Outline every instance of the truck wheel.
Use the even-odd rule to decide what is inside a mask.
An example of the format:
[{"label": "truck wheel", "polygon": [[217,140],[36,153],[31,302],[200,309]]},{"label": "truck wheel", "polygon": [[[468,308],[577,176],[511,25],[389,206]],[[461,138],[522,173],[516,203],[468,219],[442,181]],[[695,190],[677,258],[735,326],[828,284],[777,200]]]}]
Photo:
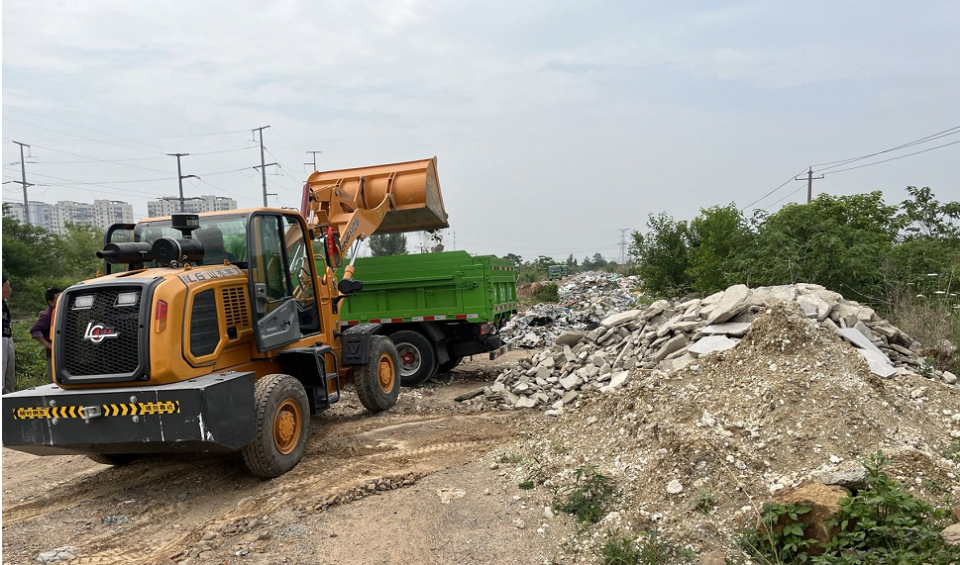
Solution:
[{"label": "truck wheel", "polygon": [[140,456],[139,454],[96,454],[92,455],[88,455],[88,458],[97,463],[105,465],[120,466],[125,466],[137,460]]},{"label": "truck wheel", "polygon": [[299,463],[303,456],[309,434],[309,407],[308,398],[301,382],[292,376],[279,374],[263,376],[255,384],[255,420],[256,432],[255,441],[241,449],[244,462],[248,469],[257,476],[264,478],[274,478],[286,473]]},{"label": "truck wheel", "polygon": [[438,373],[445,373],[451,370],[459,365],[462,361],[463,357],[452,357],[446,362],[439,365]]},{"label": "truck wheel", "polygon": [[436,355],[432,344],[428,339],[418,332],[409,330],[402,330],[389,335],[396,347],[400,362],[400,378],[402,385],[407,387],[419,385],[436,375],[437,369]]},{"label": "truck wheel", "polygon": [[399,396],[400,382],[398,368],[400,364],[396,349],[390,339],[384,336],[374,335],[370,337],[369,353],[369,362],[365,365],[354,368],[354,385],[359,398],[363,406],[369,411],[375,413],[387,410],[395,404]]}]

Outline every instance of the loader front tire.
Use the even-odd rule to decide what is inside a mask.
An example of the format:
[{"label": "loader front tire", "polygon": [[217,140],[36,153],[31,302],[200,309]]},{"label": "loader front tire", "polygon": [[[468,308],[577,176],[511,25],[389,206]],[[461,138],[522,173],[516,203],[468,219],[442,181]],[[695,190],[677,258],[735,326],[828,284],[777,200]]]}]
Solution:
[{"label": "loader front tire", "polygon": [[310,415],[308,398],[302,383],[290,375],[274,374],[261,377],[255,384],[255,421],[256,431],[255,440],[241,449],[244,464],[252,473],[262,478],[275,478],[287,472],[297,465],[303,456],[309,434]]},{"label": "loader front tire", "polygon": [[105,465],[118,466],[125,466],[137,460],[140,456],[139,454],[92,454],[87,457],[97,463]]},{"label": "loader front tire", "polygon": [[396,348],[390,338],[374,334],[370,339],[368,354],[369,363],[354,368],[354,385],[361,404],[370,412],[377,413],[388,409],[394,405],[398,399],[401,381],[399,369],[400,363]]}]

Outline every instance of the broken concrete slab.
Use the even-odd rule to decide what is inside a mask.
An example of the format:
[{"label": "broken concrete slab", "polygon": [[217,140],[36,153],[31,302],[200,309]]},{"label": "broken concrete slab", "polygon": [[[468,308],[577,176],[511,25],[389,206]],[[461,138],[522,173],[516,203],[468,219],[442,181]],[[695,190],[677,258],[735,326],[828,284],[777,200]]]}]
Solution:
[{"label": "broken concrete slab", "polygon": [[715,351],[723,351],[731,349],[739,343],[739,340],[731,339],[724,335],[711,335],[700,340],[695,343],[688,349],[688,353],[694,357],[699,357]]},{"label": "broken concrete slab", "polygon": [[876,351],[865,349],[857,349],[858,353],[866,360],[872,373],[882,378],[889,378],[897,374],[897,369],[893,366],[885,355]]},{"label": "broken concrete slab", "polygon": [[675,336],[664,343],[653,357],[653,361],[659,362],[666,358],[670,354],[684,347],[687,343],[687,339],[685,335],[682,334]]},{"label": "broken concrete slab", "polygon": [[608,317],[601,321],[600,325],[608,328],[613,327],[617,327],[631,323],[640,317],[644,313],[640,310],[629,310]]},{"label": "broken concrete slab", "polygon": [[861,350],[869,350],[885,356],[882,351],[857,329],[849,328],[840,328],[839,333],[841,337]]},{"label": "broken concrete slab", "polygon": [[745,335],[751,326],[751,323],[722,323],[707,326],[700,331],[705,335],[725,335],[733,337],[741,337]]}]

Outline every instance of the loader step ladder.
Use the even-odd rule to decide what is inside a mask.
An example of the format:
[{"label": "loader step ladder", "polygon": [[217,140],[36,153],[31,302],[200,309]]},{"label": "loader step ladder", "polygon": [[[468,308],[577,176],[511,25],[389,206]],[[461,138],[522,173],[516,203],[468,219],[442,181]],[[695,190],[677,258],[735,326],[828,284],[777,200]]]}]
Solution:
[{"label": "loader step ladder", "polygon": [[[339,401],[341,392],[340,386],[338,361],[330,346],[321,344],[316,346],[291,349],[283,351],[279,354],[279,359],[285,372],[298,378],[304,385],[307,391],[312,415],[316,415],[330,407],[334,403]],[[328,355],[332,360],[333,372],[326,372],[326,361]],[[330,382],[334,383],[334,390],[330,391]]]}]

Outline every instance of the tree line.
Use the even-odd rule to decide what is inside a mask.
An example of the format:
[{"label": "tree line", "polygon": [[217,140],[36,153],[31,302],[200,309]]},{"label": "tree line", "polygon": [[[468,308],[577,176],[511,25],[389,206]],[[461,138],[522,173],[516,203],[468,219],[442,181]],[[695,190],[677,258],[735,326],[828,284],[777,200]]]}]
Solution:
[{"label": "tree line", "polygon": [[789,204],[771,215],[761,211],[748,218],[733,204],[702,209],[692,221],[678,221],[664,213],[649,216],[647,233],[634,232],[631,252],[648,293],[660,295],[709,294],[741,282],[751,287],[805,282],[819,284],[860,302],[883,302],[896,292],[909,288],[917,294],[931,293],[947,297],[958,292],[960,280],[960,202],[940,203],[929,187],[911,187],[906,188],[911,198],[897,205],[886,205],[879,191],[849,196],[821,195],[809,204]]},{"label": "tree line", "polygon": [[16,317],[34,317],[47,306],[43,295],[46,289],[55,287],[62,290],[79,281],[95,277],[98,270],[102,268],[102,263],[95,255],[103,247],[103,233],[99,228],[83,225],[67,225],[67,234],[61,235],[30,224],[23,224],[12,218],[2,217],[2,272],[11,282],[13,294],[9,302],[11,313]]}]

